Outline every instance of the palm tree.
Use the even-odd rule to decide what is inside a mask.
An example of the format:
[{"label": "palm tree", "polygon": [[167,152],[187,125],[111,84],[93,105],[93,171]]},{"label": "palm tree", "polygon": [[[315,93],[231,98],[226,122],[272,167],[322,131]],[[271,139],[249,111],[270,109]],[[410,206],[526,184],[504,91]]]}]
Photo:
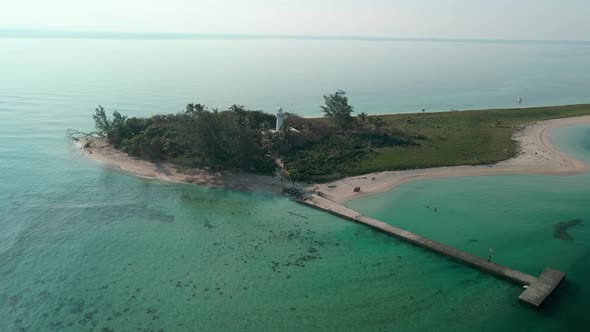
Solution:
[{"label": "palm tree", "polygon": [[208,108],[204,105],[200,104],[195,104],[191,103],[186,106],[185,115],[190,118],[196,118],[203,114],[207,109]]},{"label": "palm tree", "polygon": [[229,110],[237,115],[237,123],[241,128],[249,127],[250,121],[249,116],[246,111],[245,107],[243,105],[233,104],[229,109]]},{"label": "palm tree", "polygon": [[189,105],[188,103],[185,109],[185,114],[192,114],[194,111],[194,105],[193,103],[189,103]]},{"label": "palm tree", "polygon": [[245,112],[245,106],[241,105],[234,104],[228,109],[231,111],[238,113]]}]

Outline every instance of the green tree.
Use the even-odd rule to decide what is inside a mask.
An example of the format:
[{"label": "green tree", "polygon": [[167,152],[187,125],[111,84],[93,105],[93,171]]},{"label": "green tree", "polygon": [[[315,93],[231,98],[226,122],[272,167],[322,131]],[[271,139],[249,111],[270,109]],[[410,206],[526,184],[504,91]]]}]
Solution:
[{"label": "green tree", "polygon": [[373,131],[379,131],[384,127],[385,123],[382,117],[372,117],[368,119],[368,122],[371,127]]},{"label": "green tree", "polygon": [[111,125],[111,129],[119,127],[124,125],[126,120],[127,120],[127,117],[122,115],[117,111],[114,111],[113,113],[113,117],[110,124]]},{"label": "green tree", "polygon": [[242,105],[234,104],[228,109],[231,111],[238,113],[244,112],[246,111],[244,106]]},{"label": "green tree", "polygon": [[95,110],[95,114],[93,116],[95,123],[95,127],[100,136],[104,137],[110,130],[112,126],[110,121],[109,120],[106,115],[106,113],[103,107],[99,105]]},{"label": "green tree", "polygon": [[342,129],[346,129],[349,128],[353,120],[351,114],[353,111],[353,107],[348,104],[348,99],[346,96],[344,91],[339,90],[332,94],[323,96],[325,103],[326,104],[321,106],[322,111],[324,112],[326,117],[330,119],[333,123],[333,124]]},{"label": "green tree", "polygon": [[358,124],[359,124],[361,128],[362,128],[366,127],[367,123],[369,118],[368,119],[368,114],[364,112],[363,112],[357,115],[357,117]]},{"label": "green tree", "polygon": [[186,105],[185,113],[184,113],[187,117],[191,119],[195,119],[197,118],[204,113],[207,109],[208,108],[204,105],[200,104],[191,104],[193,103]]}]

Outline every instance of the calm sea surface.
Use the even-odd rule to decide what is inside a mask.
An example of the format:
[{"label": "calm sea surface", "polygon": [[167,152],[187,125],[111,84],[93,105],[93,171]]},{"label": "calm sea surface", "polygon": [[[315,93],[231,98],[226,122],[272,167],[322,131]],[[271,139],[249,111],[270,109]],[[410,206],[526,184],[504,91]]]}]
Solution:
[{"label": "calm sea surface", "polygon": [[[198,41],[144,41],[0,39],[0,331],[73,331],[336,330],[455,331],[459,330],[522,331],[583,330],[590,321],[586,311],[590,304],[590,176],[502,176],[423,181],[406,184],[388,193],[347,203],[362,212],[486,258],[491,247],[496,261],[535,275],[548,265],[568,273],[567,282],[542,311],[531,310],[515,301],[523,288],[346,221],[309,209],[278,196],[206,188],[139,179],[86,159],[66,138],[66,129],[92,130],[91,110],[98,104],[133,116],[180,111],[187,102],[199,102],[222,108],[237,103],[271,112],[277,105],[306,116],[320,115],[321,95],[339,89],[347,91],[358,112],[383,113],[513,106],[520,95],[528,106],[589,102],[590,45],[327,41]],[[567,153],[590,162],[590,126],[556,129],[551,138]],[[563,234],[554,232],[556,223],[582,220]]]}]

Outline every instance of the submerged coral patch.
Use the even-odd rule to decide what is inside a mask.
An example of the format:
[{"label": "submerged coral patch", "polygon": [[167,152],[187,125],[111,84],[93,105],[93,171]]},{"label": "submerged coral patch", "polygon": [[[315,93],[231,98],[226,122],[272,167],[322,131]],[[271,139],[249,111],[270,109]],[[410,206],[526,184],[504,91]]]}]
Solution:
[{"label": "submerged coral patch", "polygon": [[583,221],[578,219],[568,221],[564,222],[560,222],[554,225],[553,237],[557,239],[569,241],[573,241],[573,237],[568,233],[569,228],[579,225],[583,225]]}]

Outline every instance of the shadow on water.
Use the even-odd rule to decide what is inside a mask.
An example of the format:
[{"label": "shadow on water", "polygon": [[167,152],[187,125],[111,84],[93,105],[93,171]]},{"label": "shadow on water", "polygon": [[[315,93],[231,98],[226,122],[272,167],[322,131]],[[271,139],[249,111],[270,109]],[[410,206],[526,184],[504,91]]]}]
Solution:
[{"label": "shadow on water", "polygon": [[568,221],[564,222],[560,222],[554,225],[553,236],[556,240],[557,239],[568,241],[573,241],[573,238],[568,232],[569,229],[574,226],[583,226],[583,221],[578,219]]},{"label": "shadow on water", "polygon": [[542,315],[548,317],[554,317],[561,312],[563,312],[563,308],[566,304],[566,302],[576,297],[580,290],[580,286],[570,281],[568,281],[567,276],[549,296],[543,303],[541,307],[537,309],[530,306],[531,309],[537,311]]},{"label": "shadow on water", "polygon": [[590,251],[589,251],[568,268],[568,275],[553,293],[547,298],[542,307],[538,310],[539,314],[550,319],[561,316],[559,320],[563,322],[562,329],[574,331],[581,330],[586,330],[588,322],[587,309],[585,302],[588,296],[588,291],[586,288],[586,276],[588,272],[588,264],[590,261]]}]

